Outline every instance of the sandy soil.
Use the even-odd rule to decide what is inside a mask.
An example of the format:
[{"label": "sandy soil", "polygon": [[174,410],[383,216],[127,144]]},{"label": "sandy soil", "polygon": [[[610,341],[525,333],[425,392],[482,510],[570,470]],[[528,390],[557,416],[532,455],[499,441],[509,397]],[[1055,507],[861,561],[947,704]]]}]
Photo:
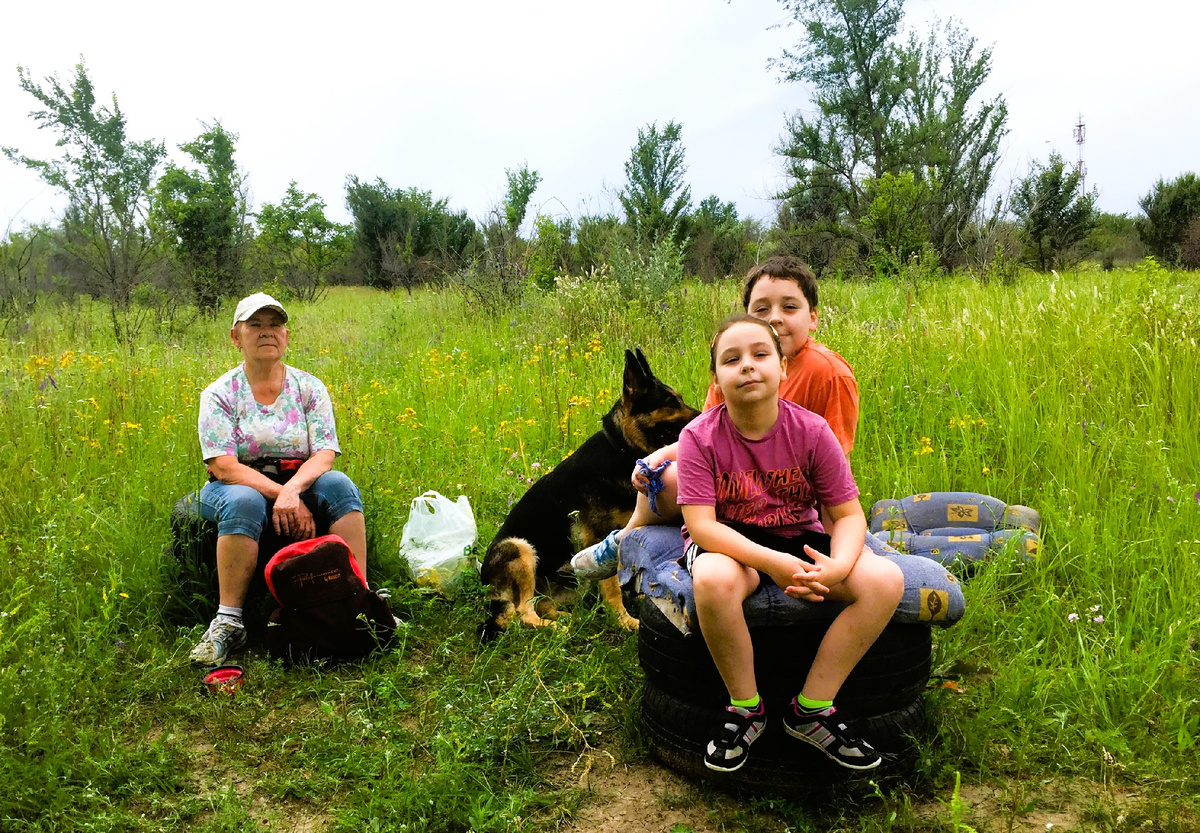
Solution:
[{"label": "sandy soil", "polygon": [[[592,797],[575,817],[575,829],[583,833],[628,833],[632,831],[651,833],[712,833],[730,829],[721,823],[722,811],[738,806],[735,798],[698,790],[686,779],[652,762],[623,765],[597,759],[586,775],[577,779],[578,785],[589,789]],[[1041,780],[1027,783],[965,784],[960,788],[961,822],[983,833],[1037,833],[1097,830],[1093,815],[1099,811],[1121,827],[1123,814],[1136,811],[1143,801],[1139,793],[1090,781]],[[926,821],[931,829],[948,829],[951,821],[950,794],[914,803],[913,812],[919,826]],[[783,818],[774,823],[768,821],[761,829],[785,831],[788,826]],[[563,779],[579,775],[579,767],[574,774],[563,772]]]}]

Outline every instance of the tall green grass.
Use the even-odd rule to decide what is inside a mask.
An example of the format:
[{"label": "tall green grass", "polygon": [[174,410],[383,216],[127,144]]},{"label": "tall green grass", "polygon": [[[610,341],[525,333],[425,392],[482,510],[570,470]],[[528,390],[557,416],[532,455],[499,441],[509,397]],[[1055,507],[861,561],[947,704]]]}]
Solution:
[{"label": "tall green grass", "polygon": [[[714,322],[737,306],[737,285],[691,286],[655,304],[627,300],[611,285],[573,281],[502,316],[488,316],[451,290],[389,295],[348,288],[294,309],[288,362],[321,376],[335,399],[344,468],[366,497],[373,582],[393,587],[405,628],[399,649],[358,666],[283,670],[252,650],[247,687],[232,699],[201,697],[185,656],[210,612],[180,597],[174,567],[164,558],[171,505],[204,480],[194,429],[201,387],[237,362],[224,319],[149,334],[132,351],[111,342],[98,307],[45,307],[0,347],[0,784],[0,830],[287,829],[301,821],[332,829],[539,831],[568,821],[588,795],[576,786],[582,770],[616,756],[642,755],[636,724],[639,679],[635,644],[593,600],[554,631],[514,630],[486,649],[473,636],[484,606],[477,582],[452,601],[427,597],[405,584],[397,548],[410,499],[427,489],[470,496],[486,546],[513,501],[592,432],[619,392],[624,349],[640,345],[656,371],[698,405],[707,384],[705,345]],[[1200,786],[1200,497],[1199,285],[1193,276],[1150,268],[1059,277],[1027,275],[1014,287],[952,279],[920,286],[826,282],[821,286],[820,338],[851,361],[860,384],[862,413],[852,464],[865,502],[933,490],[977,490],[1042,512],[1044,543],[1037,564],[1002,555],[967,581],[967,617],[938,638],[936,672],[958,684],[930,694],[934,727],[918,779],[866,807],[878,828],[915,826],[887,813],[913,791],[949,791],[955,771],[1033,778],[1058,774],[1148,784],[1182,830]],[[805,830],[808,809],[764,809]]]}]

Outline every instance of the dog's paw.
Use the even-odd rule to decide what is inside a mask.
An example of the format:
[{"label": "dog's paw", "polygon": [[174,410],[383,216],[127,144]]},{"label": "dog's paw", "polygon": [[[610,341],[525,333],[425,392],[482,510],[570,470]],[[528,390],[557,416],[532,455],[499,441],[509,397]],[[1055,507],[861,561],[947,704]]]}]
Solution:
[{"label": "dog's paw", "polygon": [[640,621],[627,613],[625,613],[618,617],[618,624],[624,629],[630,631],[638,631],[640,627]]}]

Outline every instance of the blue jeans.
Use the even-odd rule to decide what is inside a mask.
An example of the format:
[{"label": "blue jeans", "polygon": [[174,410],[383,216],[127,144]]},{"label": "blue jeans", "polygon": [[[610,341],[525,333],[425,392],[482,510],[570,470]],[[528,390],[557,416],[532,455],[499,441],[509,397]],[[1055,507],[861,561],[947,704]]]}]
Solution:
[{"label": "blue jeans", "polygon": [[[270,516],[270,503],[260,492],[248,486],[223,484],[217,480],[205,484],[200,493],[199,512],[204,519],[218,523],[218,536],[239,534],[258,540]],[[327,530],[329,526],[351,511],[364,511],[361,495],[355,484],[342,472],[332,470],[321,475],[300,497],[313,515],[317,528]]]}]

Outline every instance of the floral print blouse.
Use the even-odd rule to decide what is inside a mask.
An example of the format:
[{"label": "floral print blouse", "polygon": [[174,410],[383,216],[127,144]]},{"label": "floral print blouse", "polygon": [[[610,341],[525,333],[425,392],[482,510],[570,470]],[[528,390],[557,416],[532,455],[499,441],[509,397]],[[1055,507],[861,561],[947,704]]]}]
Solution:
[{"label": "floral print blouse", "polygon": [[286,365],[282,389],[274,403],[268,406],[259,404],[254,398],[243,367],[239,365],[210,384],[201,394],[198,427],[202,456],[206,462],[218,456],[236,456],[240,463],[265,457],[307,459],[315,451],[331,449],[340,454],[331,399],[324,384],[313,375]]}]

